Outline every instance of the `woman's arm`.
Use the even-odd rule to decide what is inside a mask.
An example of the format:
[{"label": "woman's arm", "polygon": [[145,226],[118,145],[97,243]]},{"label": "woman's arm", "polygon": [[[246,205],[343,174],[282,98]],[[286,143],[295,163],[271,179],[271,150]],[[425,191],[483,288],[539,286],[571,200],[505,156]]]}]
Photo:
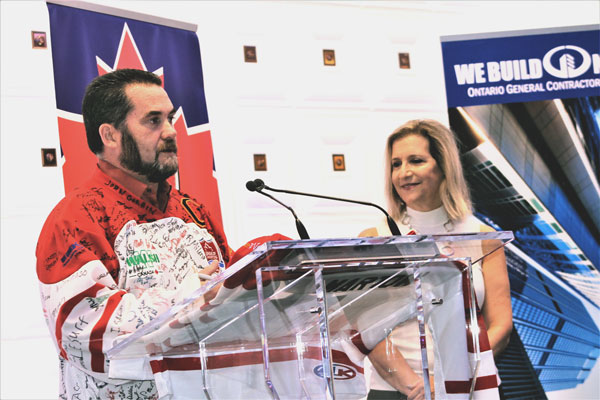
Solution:
[{"label": "woman's arm", "polygon": [[[483,314],[487,329],[490,344],[493,351],[494,357],[498,356],[504,349],[508,345],[510,334],[512,330],[512,311],[510,293],[510,289],[505,256],[503,247],[495,251],[484,258],[482,266],[483,276],[485,287],[485,299],[483,309]],[[482,246],[484,254],[493,249],[494,241],[485,241]],[[481,232],[494,232],[492,228],[486,225],[482,225]]]},{"label": "woman's arm", "polygon": [[[373,350],[369,353],[369,360],[379,375],[389,384],[397,390],[407,396],[408,400],[419,400],[424,399],[425,390],[422,378],[413,371],[401,353],[397,350],[393,352],[393,357],[388,357],[387,350],[388,342],[389,338],[386,339],[377,344]],[[374,227],[363,230],[358,237],[374,237],[379,236],[377,228]],[[430,385],[433,397],[434,394],[434,384],[433,377],[430,377]]]},{"label": "woman's arm", "polygon": [[[378,374],[389,384],[399,391],[407,396],[409,400],[423,399],[425,391],[422,378],[414,372],[400,352],[396,350],[389,357],[387,350],[389,337],[376,345],[374,349],[370,352],[368,357]],[[432,394],[434,390],[433,379],[430,379]]]}]

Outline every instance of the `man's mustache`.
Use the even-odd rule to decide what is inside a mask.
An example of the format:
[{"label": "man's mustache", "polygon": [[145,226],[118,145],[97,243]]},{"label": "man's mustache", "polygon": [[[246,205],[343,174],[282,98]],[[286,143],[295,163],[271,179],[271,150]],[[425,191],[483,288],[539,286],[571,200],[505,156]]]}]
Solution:
[{"label": "man's mustache", "polygon": [[170,152],[177,153],[178,150],[177,145],[175,141],[168,141],[170,142],[165,142],[163,145],[158,147],[157,152],[157,153],[162,152]]}]

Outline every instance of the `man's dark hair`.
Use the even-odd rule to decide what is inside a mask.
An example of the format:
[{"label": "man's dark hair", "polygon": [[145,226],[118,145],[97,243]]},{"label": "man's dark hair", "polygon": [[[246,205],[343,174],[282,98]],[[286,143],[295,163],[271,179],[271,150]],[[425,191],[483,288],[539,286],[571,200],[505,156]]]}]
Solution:
[{"label": "man's dark hair", "polygon": [[132,107],[131,103],[125,92],[126,85],[135,84],[163,85],[161,79],[156,75],[150,72],[134,69],[120,69],[95,78],[86,89],[82,105],[82,111],[89,149],[96,154],[103,153],[103,143],[99,134],[99,127],[104,123],[112,124],[115,128],[120,129]]}]

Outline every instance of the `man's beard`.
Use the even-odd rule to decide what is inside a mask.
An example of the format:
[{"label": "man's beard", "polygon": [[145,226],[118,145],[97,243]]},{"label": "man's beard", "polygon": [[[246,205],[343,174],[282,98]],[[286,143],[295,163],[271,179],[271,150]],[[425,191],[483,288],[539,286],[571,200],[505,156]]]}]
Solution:
[{"label": "man's beard", "polygon": [[144,162],[141,158],[138,145],[125,124],[121,130],[122,134],[122,152],[119,158],[120,163],[129,170],[145,177],[151,182],[161,182],[176,173],[178,169],[178,162],[176,156],[173,163],[161,164],[158,159],[161,152],[170,152],[177,153],[177,147],[175,139],[168,139],[164,141],[164,144],[158,147],[156,153],[154,162]]}]

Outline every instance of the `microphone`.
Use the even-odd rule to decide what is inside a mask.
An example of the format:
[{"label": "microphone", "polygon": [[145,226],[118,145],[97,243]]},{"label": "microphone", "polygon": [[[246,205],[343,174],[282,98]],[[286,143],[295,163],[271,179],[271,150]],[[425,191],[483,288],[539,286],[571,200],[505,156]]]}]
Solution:
[{"label": "microphone", "polygon": [[265,187],[263,180],[257,179],[256,180],[247,182],[246,187],[249,191],[253,192],[257,192],[273,200],[290,211],[295,219],[296,226],[300,239],[310,239],[305,227],[299,219],[293,209],[269,194],[262,191]]},{"label": "microphone", "polygon": [[347,202],[375,207],[385,214],[387,221],[388,226],[392,235],[396,236],[400,236],[401,234],[397,225],[388,213],[381,207],[373,203],[366,202],[321,195],[300,192],[288,190],[278,189],[272,188],[268,186],[260,179],[256,179],[252,182],[252,186],[261,190],[265,189],[277,192],[312,197],[321,198],[330,200]]}]

